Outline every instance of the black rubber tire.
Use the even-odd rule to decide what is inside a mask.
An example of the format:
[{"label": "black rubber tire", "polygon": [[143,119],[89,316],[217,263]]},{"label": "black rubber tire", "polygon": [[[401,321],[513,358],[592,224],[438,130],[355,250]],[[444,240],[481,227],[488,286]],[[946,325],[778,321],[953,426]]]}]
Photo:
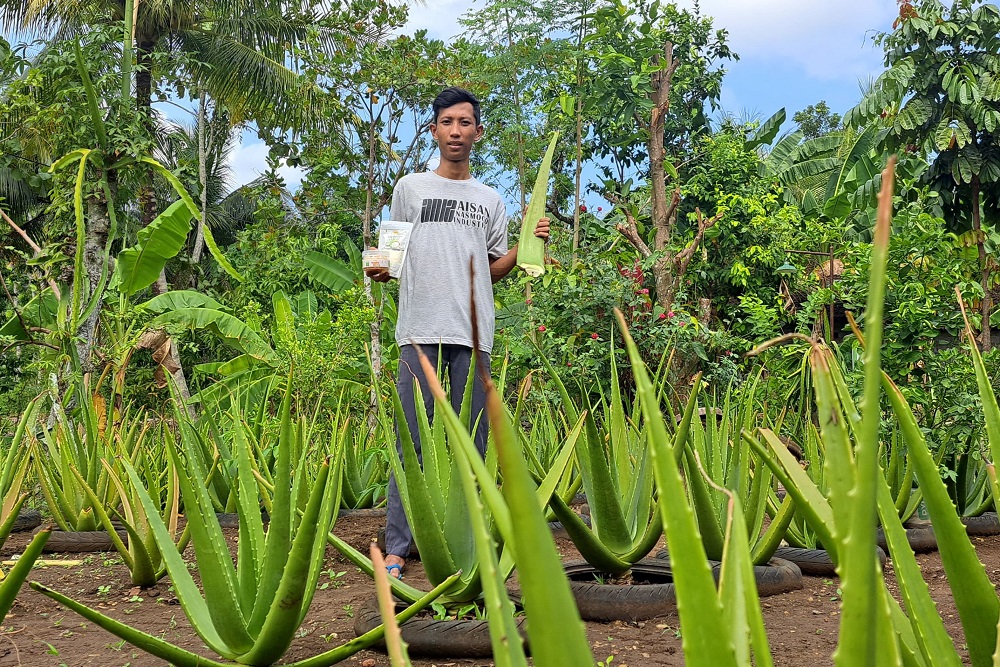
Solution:
[{"label": "black rubber tire", "polygon": [[624,621],[635,622],[661,616],[676,610],[676,595],[669,562],[652,559],[644,559],[632,567],[633,578],[650,583],[626,585],[603,584],[592,580],[601,573],[584,561],[569,561],[563,564],[582,620],[598,622]]},{"label": "black rubber tire", "polygon": [[[754,573],[759,597],[765,597],[803,588],[802,577],[803,572],[796,563],[776,554],[767,564],[754,566]],[[714,578],[718,582],[721,570],[721,563],[717,561],[710,561]],[[669,562],[669,553],[665,550],[661,550],[655,556],[656,560]]]},{"label": "black rubber tire", "polygon": [[[493,654],[487,620],[440,620],[421,618],[416,618],[403,623],[400,627],[403,641],[407,643],[410,655],[439,658],[490,658]],[[356,610],[354,628],[356,635],[360,636],[381,624],[381,620],[376,600],[371,597]],[[522,616],[517,622],[522,638],[526,638],[524,630],[524,620]],[[401,604],[397,604],[397,613],[405,607]]]},{"label": "black rubber tire", "polygon": [[[936,539],[932,528],[929,527],[925,528],[905,528],[906,532],[907,540],[912,550],[916,553],[926,553],[938,550]],[[883,551],[888,552],[888,546],[882,529],[880,526],[877,532],[877,544]]]},{"label": "black rubber tire", "polygon": [[29,508],[22,508],[14,522],[11,532],[21,532],[34,529],[40,525],[42,521],[41,513],[37,510]]},{"label": "black rubber tire", "polygon": [[962,517],[961,520],[966,525],[967,533],[971,536],[990,536],[1000,534],[1000,519],[996,512],[987,512],[979,516],[973,517]]},{"label": "black rubber tire", "polygon": [[[822,577],[829,577],[836,576],[835,567],[827,551],[822,549],[807,549],[788,546],[790,547],[779,547],[773,556],[795,563],[800,569],[803,575]],[[886,552],[879,546],[877,550],[881,565],[885,565],[887,559]]]},{"label": "black rubber tire", "polygon": [[[106,552],[115,550],[110,536],[104,531],[91,531],[69,532],[54,530],[41,551],[48,553]],[[128,534],[120,530],[118,535],[127,546]]]}]

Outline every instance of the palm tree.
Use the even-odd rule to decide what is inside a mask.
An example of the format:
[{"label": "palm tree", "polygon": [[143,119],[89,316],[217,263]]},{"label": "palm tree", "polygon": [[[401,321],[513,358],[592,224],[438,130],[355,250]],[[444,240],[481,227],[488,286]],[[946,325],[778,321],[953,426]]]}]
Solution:
[{"label": "palm tree", "polygon": [[[338,18],[337,5],[323,0],[307,3],[285,0],[135,0],[133,36],[136,65],[134,97],[138,110],[148,112],[151,106],[154,80],[172,74],[185,74],[176,80],[189,80],[208,93],[228,110],[235,122],[251,118],[268,127],[289,129],[318,124],[322,93],[314,84],[305,82],[286,64],[293,60],[295,51],[306,47],[311,34],[318,34],[321,47],[333,48],[344,33],[328,28]],[[63,39],[86,34],[92,25],[126,21],[126,0],[0,0],[0,27],[30,33],[44,39]],[[181,71],[161,71],[165,64]]]}]

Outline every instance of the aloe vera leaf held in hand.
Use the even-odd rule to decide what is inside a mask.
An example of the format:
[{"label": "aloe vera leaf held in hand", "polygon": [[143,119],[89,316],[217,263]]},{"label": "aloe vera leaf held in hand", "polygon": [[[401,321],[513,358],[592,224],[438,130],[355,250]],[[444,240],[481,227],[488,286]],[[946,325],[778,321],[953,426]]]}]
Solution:
[{"label": "aloe vera leaf held in hand", "polygon": [[539,169],[528,206],[523,219],[518,248],[517,265],[525,271],[531,278],[541,276],[544,272],[545,240],[534,235],[537,221],[545,214],[547,189],[552,159],[559,133],[553,132],[548,147]]}]

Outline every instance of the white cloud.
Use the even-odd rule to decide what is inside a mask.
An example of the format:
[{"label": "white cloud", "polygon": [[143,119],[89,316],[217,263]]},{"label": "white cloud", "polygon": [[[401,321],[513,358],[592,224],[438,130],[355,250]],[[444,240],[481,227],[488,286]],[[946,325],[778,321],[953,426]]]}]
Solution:
[{"label": "white cloud", "polygon": [[425,4],[413,3],[409,5],[409,20],[405,28],[406,32],[412,32],[422,29],[427,29],[430,37],[442,39],[447,41],[461,33],[464,29],[458,24],[458,19],[467,12],[483,6],[473,0],[426,0]]},{"label": "white cloud", "polygon": [[[895,0],[701,0],[702,13],[715,18],[715,26],[729,29],[732,48],[744,59],[785,63],[800,67],[810,76],[822,79],[855,81],[881,69],[881,52],[873,48],[870,37],[873,31],[890,30],[892,21],[897,12]],[[410,20],[405,30],[427,29],[432,37],[448,39],[462,32],[457,19],[468,12],[482,7],[483,3],[472,0],[428,0],[424,5],[413,3],[409,9]],[[677,0],[681,6],[693,7],[693,0]]]},{"label": "white cloud", "polygon": [[[249,143],[245,133],[239,144],[229,156],[229,165],[232,171],[232,181],[231,185],[235,188],[253,181],[266,171],[269,148],[266,144],[259,142]],[[285,166],[282,160],[282,166],[278,167],[278,172],[285,180],[287,188],[293,191],[298,189],[306,172],[303,168]]]}]

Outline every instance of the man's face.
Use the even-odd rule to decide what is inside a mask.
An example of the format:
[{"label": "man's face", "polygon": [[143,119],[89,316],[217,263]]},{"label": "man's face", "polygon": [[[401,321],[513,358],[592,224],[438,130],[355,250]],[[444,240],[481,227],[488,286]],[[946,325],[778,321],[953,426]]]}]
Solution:
[{"label": "man's face", "polygon": [[482,136],[483,126],[476,123],[473,107],[471,103],[463,102],[441,110],[438,115],[436,123],[432,123],[430,127],[432,135],[439,145],[442,160],[457,162],[468,162],[473,144]]}]

